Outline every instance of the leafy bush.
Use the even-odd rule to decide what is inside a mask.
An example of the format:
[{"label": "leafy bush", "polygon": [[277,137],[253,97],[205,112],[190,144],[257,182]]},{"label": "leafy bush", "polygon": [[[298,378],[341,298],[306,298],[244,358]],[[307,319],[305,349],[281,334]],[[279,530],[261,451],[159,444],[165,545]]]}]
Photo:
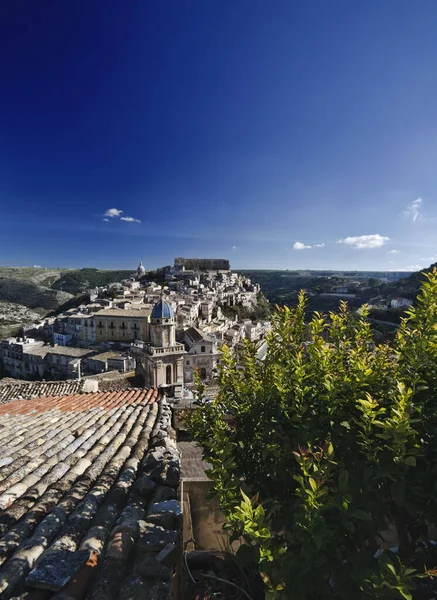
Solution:
[{"label": "leafy bush", "polygon": [[[429,538],[430,527],[437,522],[437,270],[427,275],[415,307],[408,310],[392,344],[374,344],[365,306],[359,316],[349,313],[345,303],[327,318],[315,313],[310,323],[312,343],[305,344],[305,295],[301,292],[295,309],[279,308],[273,318],[273,327],[268,339],[269,350],[265,362],[258,362],[253,347],[247,343],[241,357],[224,350],[219,378],[220,390],[215,402],[202,404],[185,418],[191,435],[200,443],[211,466],[210,474],[233,538],[244,541],[237,554],[242,564],[256,567],[269,599],[285,598],[294,600],[419,598],[419,589],[427,586],[437,564],[437,553]],[[396,554],[383,548],[398,546]]]}]

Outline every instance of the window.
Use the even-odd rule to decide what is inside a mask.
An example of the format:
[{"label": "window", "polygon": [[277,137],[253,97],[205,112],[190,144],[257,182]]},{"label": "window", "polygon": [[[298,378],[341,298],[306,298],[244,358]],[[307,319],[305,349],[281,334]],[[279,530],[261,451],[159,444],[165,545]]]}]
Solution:
[{"label": "window", "polygon": [[113,330],[114,327],[114,324],[111,320],[110,326]]},{"label": "window", "polygon": [[187,366],[191,365],[190,364],[190,362],[188,359],[186,362]]},{"label": "window", "polygon": [[166,368],[166,384],[171,384],[172,380],[172,375],[171,370],[172,372],[171,365],[168,365]]},{"label": "window", "polygon": [[205,353],[206,349],[205,346],[201,346],[201,352],[204,353]]},{"label": "window", "polygon": [[102,321],[99,321],[99,328],[102,328],[103,326]]},{"label": "window", "polygon": [[123,329],[127,328],[126,327],[124,322],[123,321],[121,325],[122,329]]}]

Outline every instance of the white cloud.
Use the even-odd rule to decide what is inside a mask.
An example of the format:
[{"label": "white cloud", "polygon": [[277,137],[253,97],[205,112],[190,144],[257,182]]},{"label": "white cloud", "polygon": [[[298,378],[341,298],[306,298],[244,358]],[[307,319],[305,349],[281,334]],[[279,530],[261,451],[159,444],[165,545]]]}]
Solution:
[{"label": "white cloud", "polygon": [[232,246],[232,250],[236,250],[238,248],[236,246]]},{"label": "white cloud", "polygon": [[107,210],[106,211],[103,216],[106,217],[112,217],[110,218],[116,217],[120,217],[123,212],[122,210],[115,208],[111,208]]},{"label": "white cloud", "polygon": [[400,251],[396,249],[391,249],[393,250],[388,251],[388,254],[396,254],[400,253]]},{"label": "white cloud", "polygon": [[133,218],[134,217],[121,217],[121,220],[127,222],[134,222],[141,223],[141,220]]},{"label": "white cloud", "polygon": [[437,260],[437,256],[435,255],[431,256],[425,257],[420,257],[421,262],[422,261],[429,262],[435,262]]},{"label": "white cloud", "polygon": [[104,218],[103,220],[104,222],[108,222],[110,220],[108,218]]},{"label": "white cloud", "polygon": [[310,249],[313,247],[310,245],[306,245],[303,243],[299,241],[296,241],[293,245],[293,249],[295,250],[299,250]]},{"label": "white cloud", "polygon": [[377,234],[370,234],[372,235],[353,236],[349,236],[343,239],[337,241],[337,243],[340,243],[352,246],[358,249],[367,249],[380,247],[384,245],[389,239],[388,237]]},{"label": "white cloud", "polygon": [[316,248],[321,248],[325,247],[325,243],[320,243],[312,245],[307,245],[299,241],[296,241],[293,245],[293,249],[296,250],[302,250]]},{"label": "white cloud", "polygon": [[420,209],[423,201],[421,197],[418,197],[418,198],[412,201],[404,212],[404,216],[409,217],[411,217],[412,221],[415,222],[420,218],[421,218]]},{"label": "white cloud", "polygon": [[401,271],[420,271],[424,269],[426,267],[416,264],[412,265],[409,265],[404,268],[398,270]]}]

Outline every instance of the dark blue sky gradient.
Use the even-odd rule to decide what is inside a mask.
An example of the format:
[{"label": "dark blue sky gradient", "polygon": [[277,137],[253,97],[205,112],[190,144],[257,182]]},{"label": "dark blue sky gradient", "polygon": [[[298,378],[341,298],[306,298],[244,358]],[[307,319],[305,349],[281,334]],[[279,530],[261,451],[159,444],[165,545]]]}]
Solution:
[{"label": "dark blue sky gradient", "polygon": [[[187,1],[16,0],[0,5],[0,262],[13,265],[134,267],[140,258],[148,268],[171,262],[175,255],[228,256],[235,267],[395,269],[426,265],[437,252],[435,229],[437,186],[437,3],[433,0],[391,0],[291,2],[287,0]],[[347,237],[376,234],[389,238],[382,247],[358,250],[336,241]],[[115,207],[142,223],[103,219],[104,211]],[[420,217],[413,221],[406,208],[420,195]],[[296,240],[308,245],[323,243],[325,247],[293,251]]]}]

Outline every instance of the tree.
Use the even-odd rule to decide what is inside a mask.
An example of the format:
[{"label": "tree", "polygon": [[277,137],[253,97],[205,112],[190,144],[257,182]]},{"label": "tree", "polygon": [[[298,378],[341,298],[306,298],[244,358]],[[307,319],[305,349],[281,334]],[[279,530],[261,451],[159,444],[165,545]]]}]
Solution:
[{"label": "tree", "polygon": [[[239,357],[224,349],[219,377],[220,391],[215,401],[189,413],[186,418],[189,431],[202,447],[211,468],[209,473],[233,538],[244,542],[236,554],[242,565],[255,566],[269,599],[285,598],[294,600],[419,598],[415,591],[433,576],[437,561],[437,551],[429,540],[430,526],[437,522],[437,270],[427,275],[415,307],[409,309],[392,344],[374,344],[365,306],[358,315],[349,313],[345,303],[328,318],[316,312],[310,323],[311,343],[304,345],[306,297],[302,292],[294,309],[278,308],[268,340],[269,350],[265,362],[258,363],[254,349],[248,342]],[[389,545],[398,547],[397,554],[385,549]]]}]

